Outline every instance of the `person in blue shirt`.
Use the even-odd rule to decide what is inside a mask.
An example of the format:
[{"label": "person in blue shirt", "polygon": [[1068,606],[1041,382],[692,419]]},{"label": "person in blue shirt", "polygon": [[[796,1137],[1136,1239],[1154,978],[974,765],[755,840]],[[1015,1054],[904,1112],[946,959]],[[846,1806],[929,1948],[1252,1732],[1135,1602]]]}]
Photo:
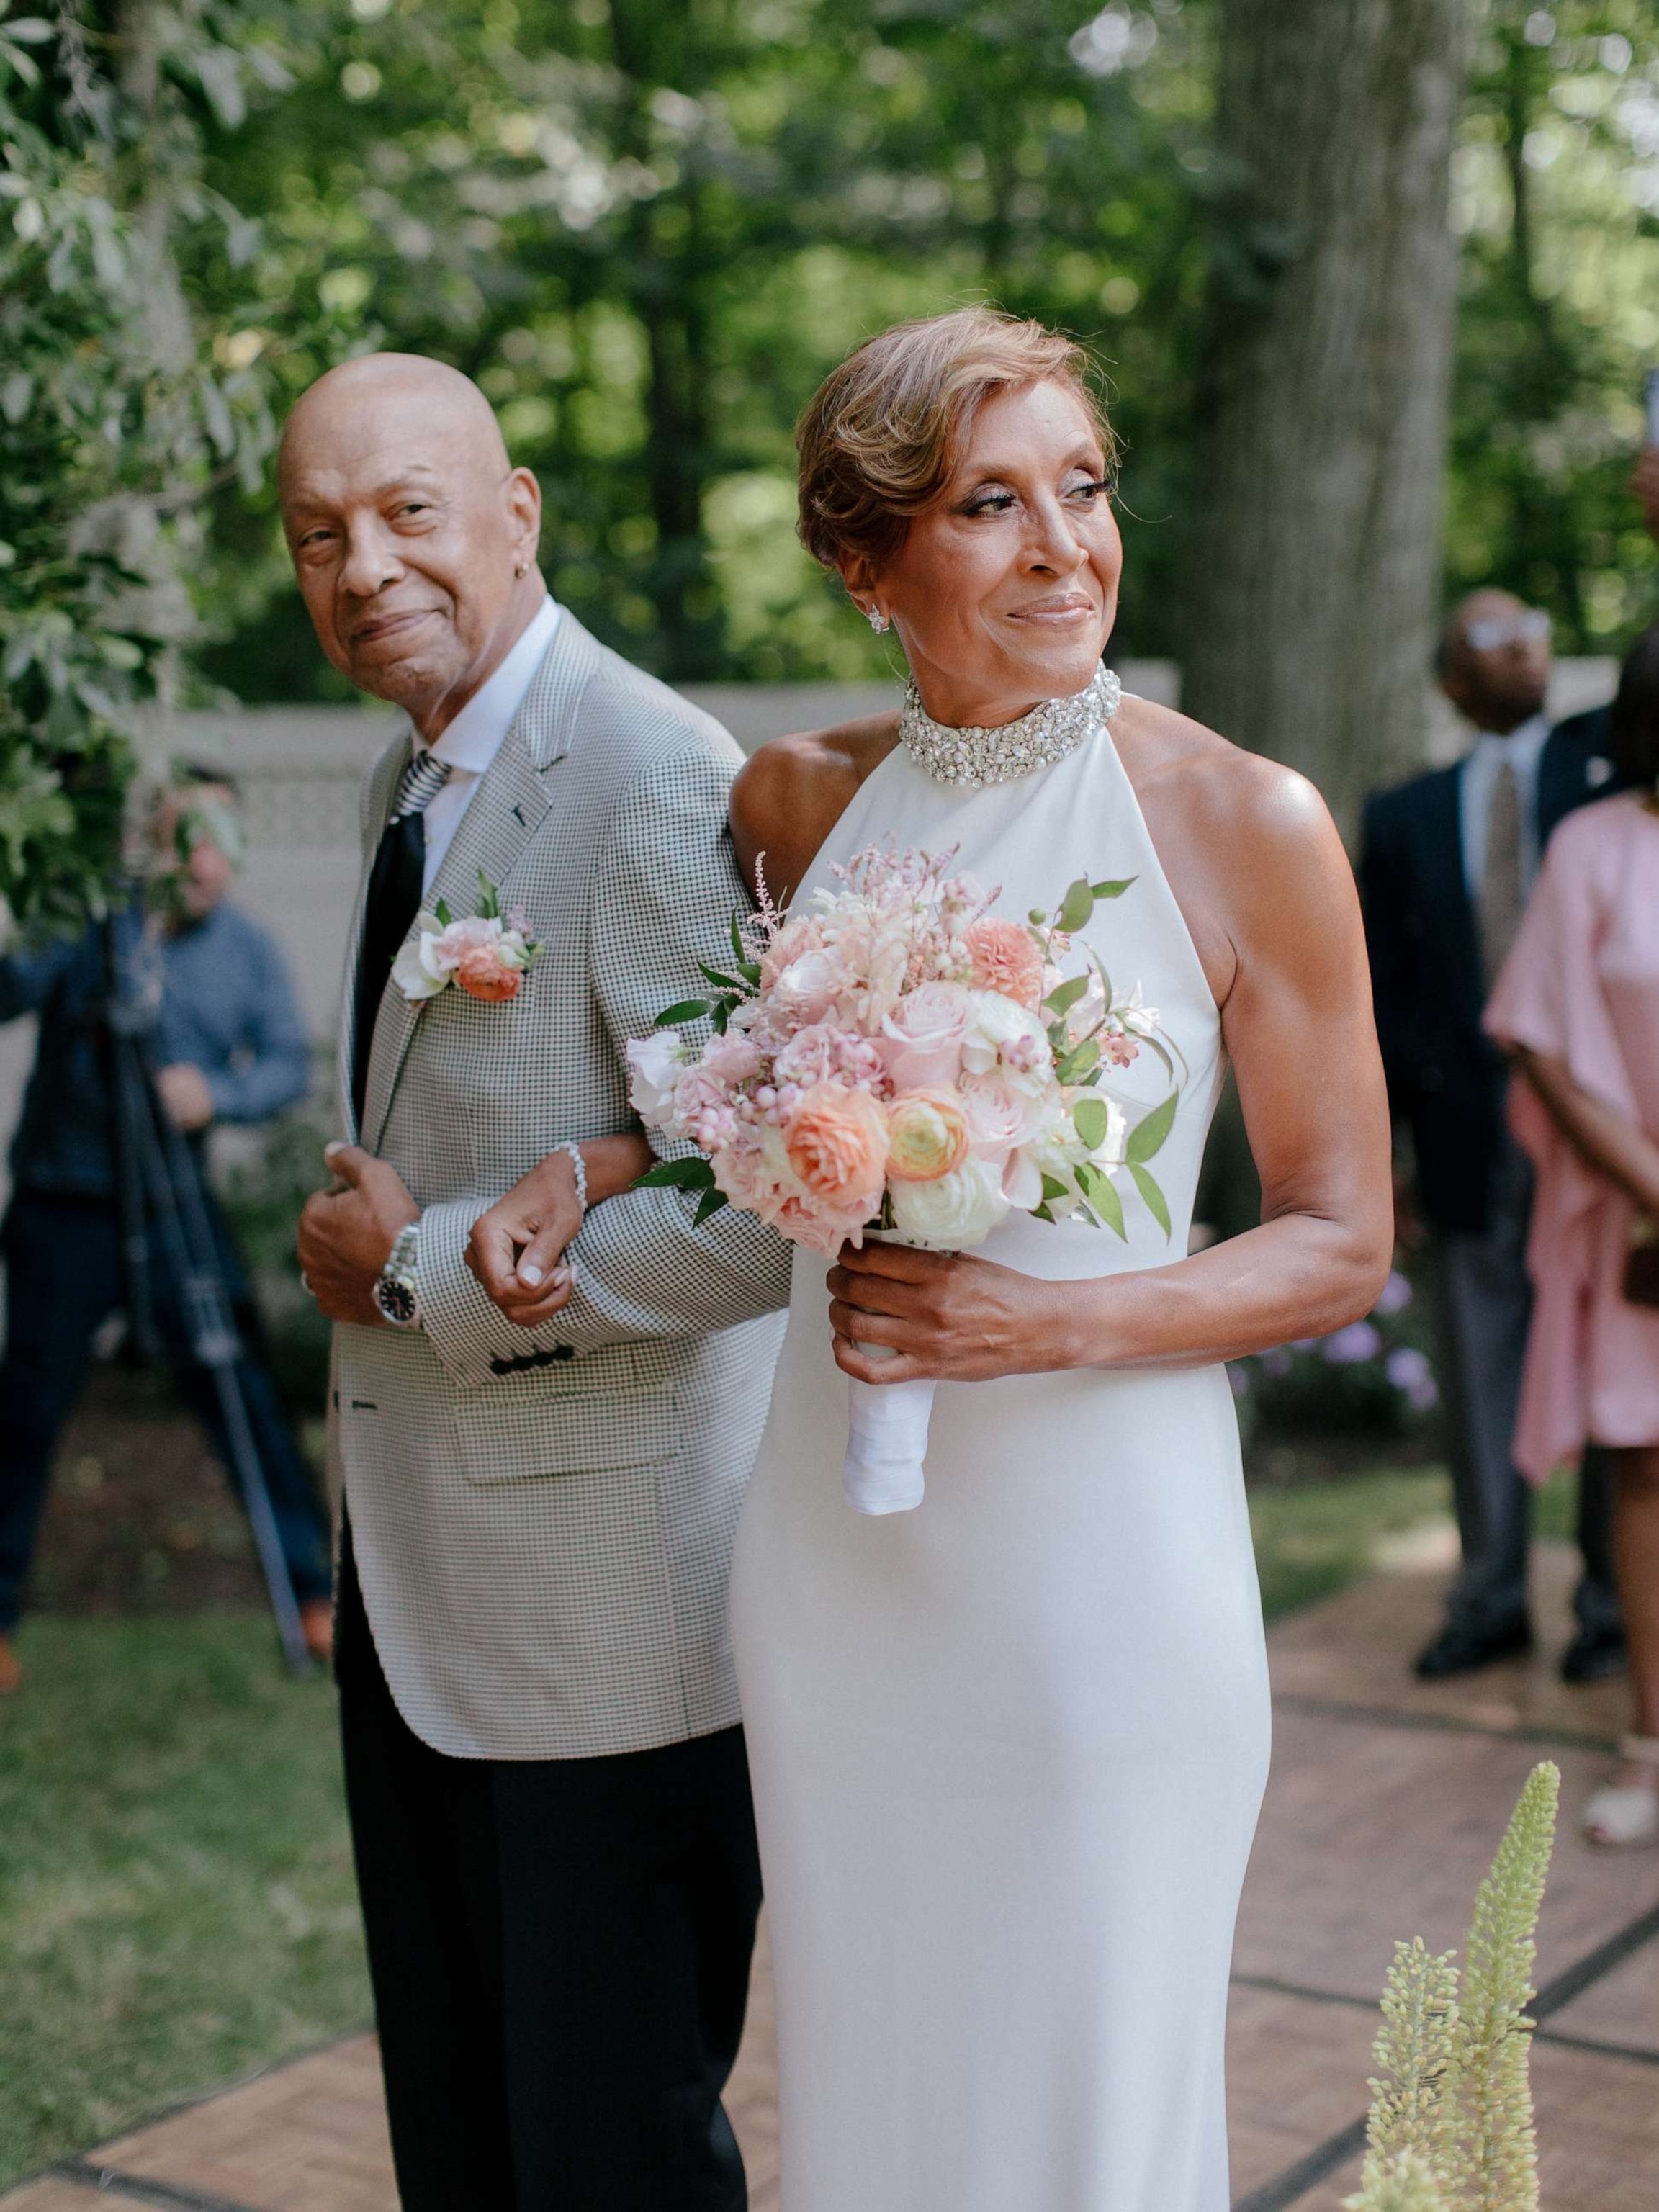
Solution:
[{"label": "person in blue shirt", "polygon": [[[107,982],[102,933],[96,929],[0,962],[0,1022],[33,1012],[40,1020],[37,1054],[11,1151],[12,1195],[0,1237],[7,1273],[7,1340],[0,1367],[0,1692],[15,1688],[21,1676],[12,1643],[59,1434],[83,1387],[97,1328],[124,1297],[111,1077],[103,1013]],[[309,1048],[282,956],[270,933],[227,899],[240,840],[234,788],[212,770],[186,769],[158,804],[155,829],[162,860],[148,902],[121,913],[116,923],[117,955],[126,987],[155,997],[157,1089],[166,1114],[198,1149],[213,1123],[262,1121],[305,1095],[310,1079]],[[326,1657],[331,1635],[327,1524],[264,1359],[245,1278],[224,1222],[209,1196],[210,1222],[246,1348],[239,1376],[311,1650]],[[149,1290],[156,1325],[180,1388],[228,1466],[228,1452],[212,1376],[191,1358],[176,1287],[152,1255]]]}]

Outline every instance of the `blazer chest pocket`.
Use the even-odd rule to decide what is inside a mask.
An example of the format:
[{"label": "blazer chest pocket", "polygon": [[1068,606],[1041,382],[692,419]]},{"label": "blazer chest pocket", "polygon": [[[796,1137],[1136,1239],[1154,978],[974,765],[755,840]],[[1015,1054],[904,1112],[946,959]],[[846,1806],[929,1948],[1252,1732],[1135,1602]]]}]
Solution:
[{"label": "blazer chest pocket", "polygon": [[452,1403],[465,1475],[471,1482],[491,1485],[551,1480],[604,1470],[649,1468],[673,1462],[679,1448],[672,1384],[631,1389],[550,1389],[544,1374],[510,1377],[457,1397]]}]

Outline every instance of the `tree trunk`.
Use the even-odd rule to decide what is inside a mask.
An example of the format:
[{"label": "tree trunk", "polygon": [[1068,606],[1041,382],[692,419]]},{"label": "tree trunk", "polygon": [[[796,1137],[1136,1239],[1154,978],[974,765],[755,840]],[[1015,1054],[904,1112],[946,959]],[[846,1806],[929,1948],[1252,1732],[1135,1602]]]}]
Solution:
[{"label": "tree trunk", "polygon": [[1206,305],[1197,481],[1183,705],[1233,740],[1296,765],[1318,782],[1346,832],[1365,792],[1414,765],[1422,756],[1428,650],[1439,596],[1441,498],[1455,309],[1455,251],[1448,221],[1449,160],[1463,71],[1469,0],[1224,0],[1218,140],[1222,182]]}]

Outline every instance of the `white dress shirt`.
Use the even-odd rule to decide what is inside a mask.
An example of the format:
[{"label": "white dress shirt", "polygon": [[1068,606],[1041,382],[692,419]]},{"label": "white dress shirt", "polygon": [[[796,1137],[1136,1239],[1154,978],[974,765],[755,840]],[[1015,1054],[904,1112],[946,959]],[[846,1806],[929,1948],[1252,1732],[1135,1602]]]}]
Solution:
[{"label": "white dress shirt", "polygon": [[[477,787],[493,762],[554,635],[561,611],[550,595],[493,674],[468,701],[429,750],[450,767],[450,776],[424,811],[425,851],[423,889],[429,891]],[[418,735],[414,738],[416,750],[425,750]]]},{"label": "white dress shirt", "polygon": [[1462,764],[1460,784],[1460,835],[1465,884],[1471,902],[1478,904],[1485,877],[1486,853],[1492,797],[1500,768],[1507,760],[1516,776],[1521,815],[1522,885],[1529,890],[1539,864],[1537,804],[1539,764],[1552,725],[1547,714],[1539,713],[1506,735],[1483,731]]}]

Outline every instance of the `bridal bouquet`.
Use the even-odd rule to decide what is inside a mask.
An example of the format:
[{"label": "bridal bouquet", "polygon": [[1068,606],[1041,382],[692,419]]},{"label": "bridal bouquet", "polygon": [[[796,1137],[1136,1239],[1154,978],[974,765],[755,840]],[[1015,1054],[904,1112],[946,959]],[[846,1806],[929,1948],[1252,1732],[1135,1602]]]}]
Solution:
[{"label": "bridal bouquet", "polygon": [[[763,893],[760,912],[732,927],[730,963],[701,968],[713,994],[667,1007],[650,1040],[629,1045],[633,1103],[646,1127],[696,1146],[696,1154],[659,1163],[642,1181],[701,1193],[697,1220],[732,1202],[827,1257],[878,1233],[925,1249],[958,1251],[979,1245],[1013,1210],[1050,1222],[1073,1216],[1126,1236],[1126,1182],[1169,1235],[1169,1208],[1148,1165],[1169,1134],[1177,1104],[1174,1060],[1138,987],[1119,993],[1094,949],[1078,941],[1100,902],[1120,898],[1133,880],[1073,883],[1053,914],[1035,910],[1023,924],[993,913],[997,894],[951,867],[956,853],[900,852],[871,846],[836,871],[841,888],[817,891],[805,913],[784,916]],[[932,1382],[876,1388],[850,1378],[849,1440],[843,1479],[849,1502],[865,1512],[899,1511],[921,1503]],[[1133,1126],[1104,1079],[1145,1048],[1156,1053],[1172,1079],[1170,1093]],[[678,1035],[678,1025],[708,1018],[714,1032],[699,1050]]]}]

